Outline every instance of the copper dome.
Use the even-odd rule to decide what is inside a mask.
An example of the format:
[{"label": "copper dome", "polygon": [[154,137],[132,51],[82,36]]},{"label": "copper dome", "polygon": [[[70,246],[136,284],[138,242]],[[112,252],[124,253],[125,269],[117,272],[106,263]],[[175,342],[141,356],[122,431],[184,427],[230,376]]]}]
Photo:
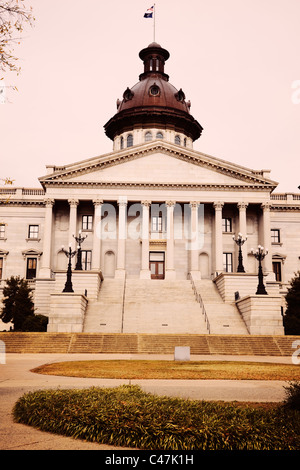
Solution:
[{"label": "copper dome", "polygon": [[185,134],[195,140],[200,137],[202,130],[202,126],[190,115],[190,103],[185,101],[185,94],[181,89],[177,90],[173,85],[169,83],[169,77],[164,71],[165,62],[169,57],[169,52],[156,43],[152,43],[146,48],[141,51],[139,55],[144,63],[144,71],[139,78],[139,82],[131,88],[127,88],[124,92],[122,101],[118,100],[117,105],[118,110],[115,116],[104,126],[107,136],[113,140],[118,135],[124,132],[140,127],[145,128],[154,127],[164,129],[172,129]]}]

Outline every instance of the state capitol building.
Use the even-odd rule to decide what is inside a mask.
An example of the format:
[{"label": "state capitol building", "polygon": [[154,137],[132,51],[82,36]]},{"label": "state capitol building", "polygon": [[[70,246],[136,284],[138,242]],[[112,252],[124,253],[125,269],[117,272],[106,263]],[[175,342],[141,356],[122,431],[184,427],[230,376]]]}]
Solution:
[{"label": "state capitol building", "polygon": [[[112,152],[67,165],[48,165],[36,188],[0,187],[0,297],[6,280],[11,276],[26,278],[34,292],[35,312],[49,317],[48,332],[161,333],[271,335],[284,334],[282,316],[285,307],[284,298],[290,280],[300,268],[300,195],[276,193],[277,183],[271,179],[270,171],[246,168],[194,150],[193,143],[202,136],[202,125],[191,115],[191,105],[182,89],[171,85],[165,67],[170,53],[155,42],[139,52],[142,65],[138,83],[125,90],[122,99],[117,101],[116,113],[104,126],[105,133],[112,142]],[[256,253],[260,246],[266,256],[262,261],[264,293],[257,293],[259,264]],[[65,291],[68,258],[65,253],[72,251],[72,290]],[[0,330],[7,330],[7,325],[1,323]]]}]

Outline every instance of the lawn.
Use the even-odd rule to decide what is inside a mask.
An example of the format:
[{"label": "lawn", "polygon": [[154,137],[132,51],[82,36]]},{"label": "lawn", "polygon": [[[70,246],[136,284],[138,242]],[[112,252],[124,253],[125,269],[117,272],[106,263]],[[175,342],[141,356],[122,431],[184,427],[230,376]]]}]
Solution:
[{"label": "lawn", "polygon": [[234,362],[228,361],[191,361],[187,362],[167,361],[145,360],[96,360],[92,361],[72,361],[47,364],[43,365],[32,370],[32,372],[41,374],[63,376],[93,378],[126,379],[196,379],[203,380],[208,379],[253,380],[271,380],[294,381],[300,380],[300,367],[297,365],[238,361]]}]

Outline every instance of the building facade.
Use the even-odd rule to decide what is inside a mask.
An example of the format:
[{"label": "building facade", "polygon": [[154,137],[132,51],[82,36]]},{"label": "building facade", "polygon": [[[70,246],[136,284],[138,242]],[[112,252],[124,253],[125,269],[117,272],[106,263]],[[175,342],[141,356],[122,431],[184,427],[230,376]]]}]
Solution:
[{"label": "building facade", "polygon": [[[39,178],[40,188],[15,188],[10,186],[0,187],[0,281],[2,289],[7,278],[15,274],[28,279],[34,291],[36,312],[49,316],[49,331],[161,332],[220,333],[283,334],[282,319],[284,296],[290,280],[300,268],[300,195],[276,193],[277,183],[272,180],[269,171],[249,169],[193,150],[193,142],[201,136],[202,127],[190,113],[191,104],[186,100],[184,92],[171,85],[164,65],[170,54],[155,42],[139,53],[145,67],[137,84],[125,90],[122,101],[117,100],[117,112],[104,126],[106,134],[114,143],[111,153],[63,166],[48,165],[46,176]],[[181,299],[173,295],[189,283],[194,290],[199,315],[204,317],[203,325],[191,322],[187,311],[183,319],[182,312],[189,301],[183,291]],[[64,292],[68,259],[62,248],[78,251],[78,236],[83,238],[80,248],[81,269],[76,269],[77,253],[72,257],[72,278],[74,294]],[[256,296],[258,263],[253,253],[259,245],[269,250],[263,261],[264,282],[269,296]],[[269,306],[244,307],[247,302],[276,302],[269,309],[277,312],[272,320],[262,320]],[[161,299],[144,318],[140,310],[153,303],[147,295],[155,286]],[[212,307],[214,299],[207,294],[210,288],[221,299],[224,313],[221,320]],[[236,308],[236,319],[227,324],[225,311],[228,306]],[[126,324],[126,295],[131,308],[136,303],[136,312]],[[142,288],[144,293],[144,306],[129,290],[136,293]],[[240,233],[244,241],[240,251],[236,241]],[[172,324],[169,308],[179,320]],[[173,302],[163,302],[169,295],[177,300]],[[242,330],[235,329],[236,322],[243,322]],[[90,314],[94,319],[89,328],[87,318]],[[75,319],[71,316],[78,306],[79,312]]]}]

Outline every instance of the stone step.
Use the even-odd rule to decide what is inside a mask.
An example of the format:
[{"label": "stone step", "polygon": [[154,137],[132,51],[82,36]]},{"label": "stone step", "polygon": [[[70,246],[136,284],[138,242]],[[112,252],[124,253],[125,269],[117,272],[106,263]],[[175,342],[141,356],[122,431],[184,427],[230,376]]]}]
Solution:
[{"label": "stone step", "polygon": [[211,334],[249,334],[246,326],[235,304],[229,304],[224,302],[214,282],[210,280],[200,280],[194,282],[196,293],[201,297],[208,320],[209,326],[209,330]]},{"label": "stone step", "polygon": [[74,353],[151,354],[174,354],[175,346],[190,346],[192,355],[212,355],[287,356],[291,357],[295,349],[293,345],[294,341],[300,341],[300,336],[227,335],[165,334],[114,334],[92,333],[34,333],[0,332],[0,339],[5,345],[6,353]]},{"label": "stone step", "polygon": [[151,280],[127,280],[124,299],[123,332],[150,333],[162,334],[167,333],[198,333],[207,334],[207,328],[199,305],[196,301],[192,286],[190,281],[160,280],[155,281]]}]

